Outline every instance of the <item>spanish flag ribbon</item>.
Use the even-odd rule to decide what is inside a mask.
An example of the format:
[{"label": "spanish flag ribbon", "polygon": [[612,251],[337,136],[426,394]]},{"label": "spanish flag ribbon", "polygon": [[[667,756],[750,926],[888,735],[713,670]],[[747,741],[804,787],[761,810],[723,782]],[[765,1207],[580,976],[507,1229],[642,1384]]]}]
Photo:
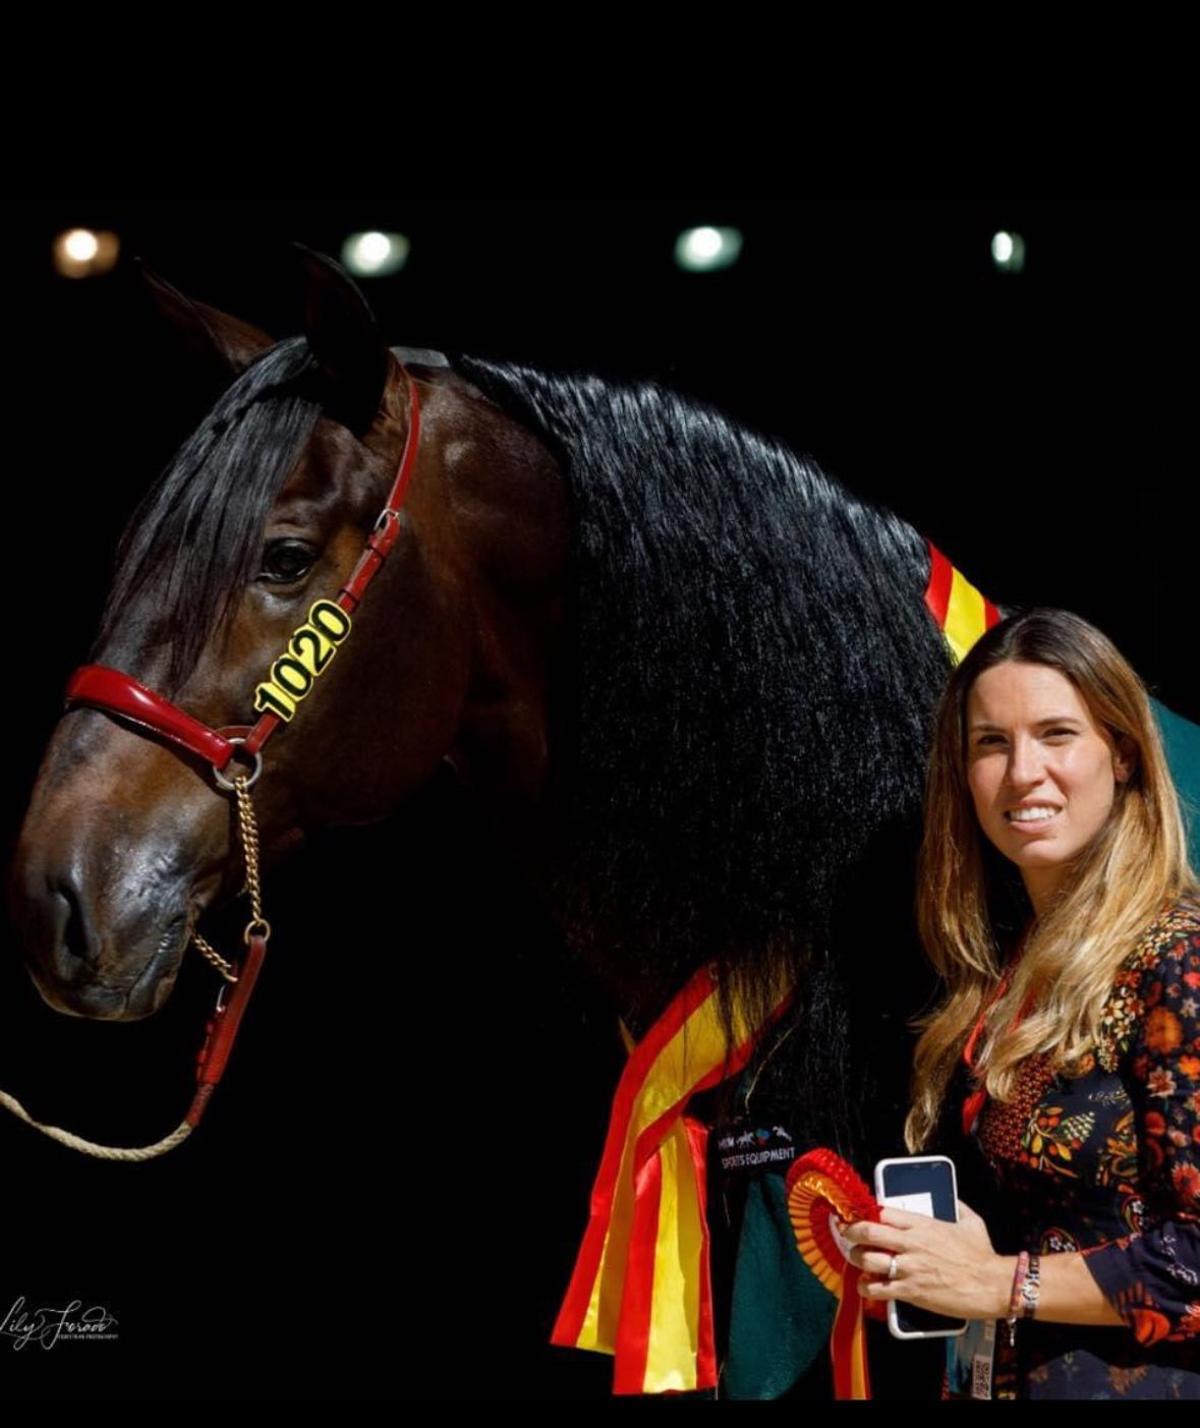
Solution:
[{"label": "spanish flag ribbon", "polygon": [[924,600],[942,630],[957,663],[962,660],[978,638],[1001,619],[1000,613],[994,605],[979,593],[935,546],[927,540],[930,557],[930,572]]},{"label": "spanish flag ribbon", "polygon": [[631,1052],[616,1092],[602,1159],[591,1197],[589,1222],[551,1343],[614,1354],[614,1393],[632,1394],[698,1390],[717,1383],[706,1206],[707,1127],[684,1111],[692,1096],[743,1070],[761,1034],[787,1009],[791,991],[782,985],[769,1014],[756,1025],[735,1008],[733,1042],[727,1044],[718,1011],[717,982],[708,966],[695,975]]},{"label": "spanish flag ribbon", "polygon": [[862,1272],[846,1259],[829,1222],[835,1212],[844,1222],[879,1221],[881,1211],[870,1191],[850,1166],[831,1150],[815,1149],[793,1161],[786,1178],[788,1208],[799,1253],[823,1286],[836,1296],[839,1302],[830,1341],[836,1399],[870,1399],[870,1389],[864,1326],[864,1311],[876,1317],[883,1304],[866,1304],[857,1291]]}]

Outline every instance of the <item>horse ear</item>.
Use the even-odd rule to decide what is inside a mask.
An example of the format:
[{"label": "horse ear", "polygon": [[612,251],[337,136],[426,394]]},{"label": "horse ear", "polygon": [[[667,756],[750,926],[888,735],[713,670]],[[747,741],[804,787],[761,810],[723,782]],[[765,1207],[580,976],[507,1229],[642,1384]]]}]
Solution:
[{"label": "horse ear", "polygon": [[188,298],[145,264],[140,258],[135,258],[134,265],[159,314],[169,322],[180,339],[185,352],[213,387],[221,391],[258,356],[274,344],[274,339],[255,327],[205,304]]},{"label": "horse ear", "polygon": [[364,297],[345,270],[328,258],[297,243],[292,246],[301,267],[304,284],[304,324],[306,336],[321,373],[326,413],[361,437],[373,423],[382,402],[388,371],[388,351]]}]

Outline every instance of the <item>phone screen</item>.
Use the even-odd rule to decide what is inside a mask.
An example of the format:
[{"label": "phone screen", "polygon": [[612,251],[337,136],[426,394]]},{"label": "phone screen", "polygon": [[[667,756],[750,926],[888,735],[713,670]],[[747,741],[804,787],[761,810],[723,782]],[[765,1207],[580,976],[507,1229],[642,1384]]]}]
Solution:
[{"label": "phone screen", "polygon": [[[878,1186],[880,1198],[897,1207],[953,1223],[957,1218],[956,1190],[951,1163],[944,1159],[917,1159],[910,1161],[898,1160],[882,1165],[878,1173]],[[896,1315],[899,1328],[906,1333],[944,1333],[962,1330],[966,1321],[947,1317],[897,1300]]]}]

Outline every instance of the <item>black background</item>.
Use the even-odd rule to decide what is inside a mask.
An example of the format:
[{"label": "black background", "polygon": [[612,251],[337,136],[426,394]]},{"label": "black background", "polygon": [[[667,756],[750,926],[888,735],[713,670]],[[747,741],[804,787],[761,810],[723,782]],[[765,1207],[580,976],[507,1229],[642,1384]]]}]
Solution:
[{"label": "black background", "polygon": [[[299,330],[299,299],[285,257],[292,238],[336,256],[347,232],[375,226],[408,234],[413,255],[399,277],[363,283],[389,341],[664,379],[811,453],[859,494],[888,504],[925,533],[993,600],[1069,606],[1108,631],[1165,703],[1200,722],[1195,649],[1196,208],[1149,202],[628,203],[190,203],[84,199],[19,205],[8,229],[9,450],[4,490],[9,558],[5,810],[6,864],[68,673],[88,652],[120,531],[137,498],[200,416],[185,365],[123,271],[83,282],[56,277],[49,261],[53,235],[75,224],[108,229],[183,290],[282,336]],[[345,1397],[482,1394],[593,1397],[607,1392],[609,1362],[544,1346],[574,1256],[621,1056],[610,1002],[571,962],[475,809],[440,785],[379,828],[330,836],[269,877],[265,899],[276,936],[233,1065],[199,1134],[168,1158],[139,1168],[91,1163],[0,1117],[1,1304],[103,1303],[119,1319],[117,1343],[0,1350],[0,1391],[13,1394]],[[156,1139],[178,1123],[215,978],[194,957],[166,1011],[148,1023],[100,1026],[53,1015],[31,989],[8,931],[0,964],[0,1082],[41,1118],[120,1144]],[[735,224],[746,236],[742,261],[730,272],[685,275],[671,260],[677,231],[695,222]],[[1020,231],[1029,249],[1023,274],[998,273],[988,249],[997,228]]]}]

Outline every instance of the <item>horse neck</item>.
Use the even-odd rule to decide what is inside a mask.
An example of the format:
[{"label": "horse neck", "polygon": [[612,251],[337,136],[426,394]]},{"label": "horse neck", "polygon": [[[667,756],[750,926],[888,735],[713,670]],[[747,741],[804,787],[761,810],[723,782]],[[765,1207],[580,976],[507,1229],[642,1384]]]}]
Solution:
[{"label": "horse neck", "polygon": [[[880,610],[861,599],[847,600],[840,629],[849,648],[838,651],[844,662],[869,671],[867,688],[846,689],[846,707],[827,706],[822,721],[834,739],[844,722],[848,737],[870,739],[870,727],[841,718],[851,706],[873,695],[884,709],[888,700],[903,700],[908,724],[906,735],[894,737],[888,756],[894,765],[912,762],[913,777],[898,781],[892,809],[876,807],[873,789],[859,785],[845,811],[846,821],[862,823],[865,835],[853,845],[837,875],[842,889],[871,887],[877,925],[892,929],[896,968],[905,967],[904,981],[920,958],[915,945],[907,941],[925,740],[922,725],[942,684],[947,666],[941,640],[921,601],[925,573],[917,563],[925,541],[913,528],[890,517],[872,569],[850,584],[856,593],[891,576],[899,605],[906,609],[901,658],[858,661],[855,649],[878,643]],[[639,957],[615,954],[606,930],[607,909],[603,881],[586,861],[575,858],[571,840],[579,825],[571,780],[579,771],[568,758],[551,757],[545,796],[535,805],[508,809],[506,835],[525,876],[572,947],[606,989],[629,1026],[639,1035],[654,1021],[696,967],[681,950],[658,966]],[[847,961],[871,953],[853,919],[834,909],[829,916]],[[771,816],[764,810],[762,824],[737,820],[721,835],[733,841],[762,839]],[[802,896],[797,902],[797,929],[802,929],[806,917]],[[797,859],[807,856],[804,837],[794,836]],[[844,559],[862,559],[862,544]],[[889,770],[880,766],[880,783],[885,783]],[[764,699],[763,718],[772,717]],[[557,747],[551,725],[552,753]],[[740,790],[731,789],[732,804]]]}]

